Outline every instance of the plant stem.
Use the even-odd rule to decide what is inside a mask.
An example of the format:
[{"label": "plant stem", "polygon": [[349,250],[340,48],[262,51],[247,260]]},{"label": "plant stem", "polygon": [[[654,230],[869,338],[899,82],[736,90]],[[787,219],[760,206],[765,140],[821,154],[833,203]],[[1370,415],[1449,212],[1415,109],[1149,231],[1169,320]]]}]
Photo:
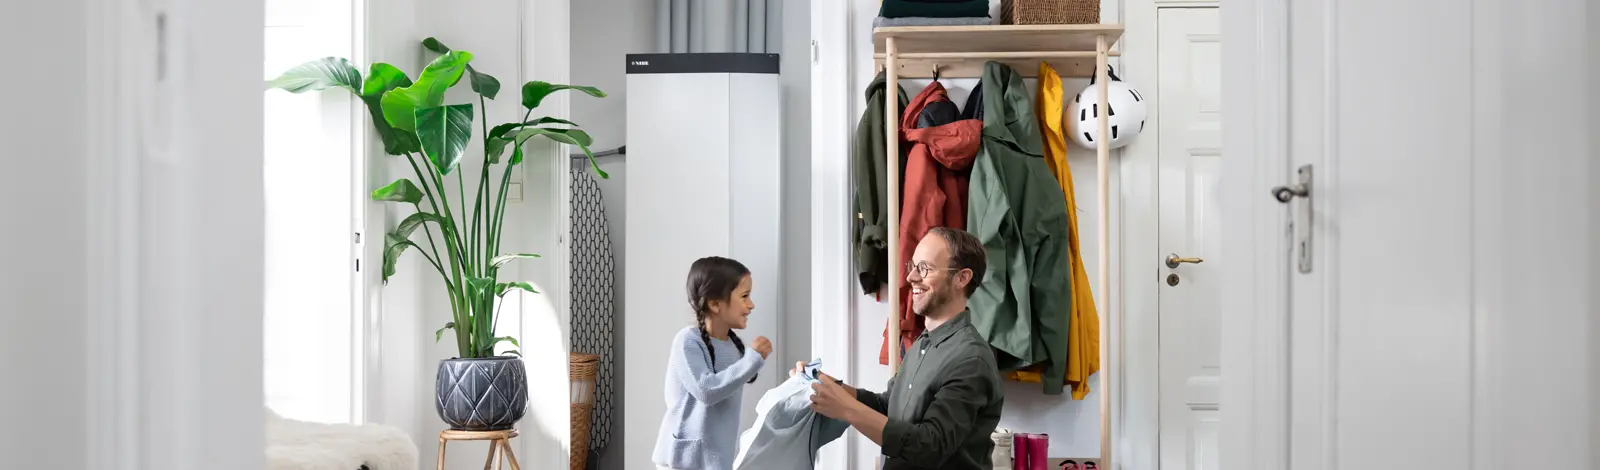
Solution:
[{"label": "plant stem", "polygon": [[[439,205],[429,184],[429,178],[423,178],[424,174],[416,162],[414,154],[406,153],[407,159],[423,188],[435,215],[439,215]],[[424,224],[423,229],[435,259],[439,258],[436,244],[431,231]],[[457,296],[453,286],[450,291],[452,303],[456,301]],[[451,284],[450,277],[440,272],[447,284]],[[417,211],[422,212],[421,204],[413,204]],[[443,227],[439,227],[442,236],[447,237]],[[443,187],[438,188],[442,193]]]},{"label": "plant stem", "polygon": [[[471,226],[467,226],[468,228],[462,241],[463,251],[464,257],[463,262],[469,275],[476,276],[477,272],[473,269],[476,264],[476,259],[470,246],[470,240],[476,237]],[[459,168],[456,171],[458,182],[458,194],[463,215],[461,222],[467,222],[467,210],[465,205],[464,184],[464,179]],[[457,226],[466,226],[464,223]]]},{"label": "plant stem", "polygon": [[454,234],[447,232],[443,233],[450,261],[453,277],[446,280],[451,292],[452,315],[457,326],[458,351],[467,351],[464,341],[468,338],[462,326],[467,324],[469,306],[466,296],[466,287],[462,277],[462,251],[459,234],[460,225],[453,216],[443,180],[436,169],[430,164],[428,173],[424,174],[414,160],[413,154],[407,153],[408,159],[412,159],[412,166],[419,179],[431,178],[434,184],[439,190],[438,198],[443,202],[435,206],[444,210],[444,217],[458,228]]},{"label": "plant stem", "polygon": [[[501,237],[503,230],[503,216],[508,189],[509,178],[513,169],[509,164],[505,169],[498,195],[497,211],[493,216],[495,221],[499,221],[492,231],[491,251],[498,253],[500,248]],[[520,148],[515,150],[520,152]]]},{"label": "plant stem", "polygon": [[433,265],[446,282],[448,289],[449,287],[453,293],[455,286],[451,284],[446,274],[444,269],[437,259],[431,256],[426,252],[421,252],[419,251],[429,263]]},{"label": "plant stem", "polygon": [[[483,263],[484,277],[488,277],[488,261],[493,256],[488,254],[488,246],[491,233],[486,227],[490,221],[480,218],[481,212],[484,208],[484,200],[488,194],[488,175],[491,164],[488,156],[489,136],[486,100],[480,93],[479,97],[481,117],[480,122],[483,134],[483,139],[484,156],[478,186],[475,192],[475,203],[473,211],[473,225],[474,229],[473,240],[474,259]],[[492,205],[489,209],[492,213]]]}]

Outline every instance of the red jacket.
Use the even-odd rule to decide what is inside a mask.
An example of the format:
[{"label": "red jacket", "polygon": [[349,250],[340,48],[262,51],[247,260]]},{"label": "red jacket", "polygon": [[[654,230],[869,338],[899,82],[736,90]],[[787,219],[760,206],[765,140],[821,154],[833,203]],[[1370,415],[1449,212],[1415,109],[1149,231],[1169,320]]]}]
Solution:
[{"label": "red jacket", "polygon": [[[899,292],[901,312],[897,315],[900,322],[902,354],[925,328],[922,318],[913,312],[909,286],[904,281],[906,274],[903,264],[910,260],[920,240],[934,227],[948,227],[965,230],[969,173],[981,143],[982,121],[977,119],[964,119],[917,129],[918,119],[931,104],[955,109],[942,84],[935,80],[922,90],[910,103],[902,115],[900,130],[903,140],[910,143],[911,147],[903,168],[903,182],[899,224],[899,265],[891,266],[891,273],[901,280]],[[880,352],[880,363],[888,364],[887,330]]]}]

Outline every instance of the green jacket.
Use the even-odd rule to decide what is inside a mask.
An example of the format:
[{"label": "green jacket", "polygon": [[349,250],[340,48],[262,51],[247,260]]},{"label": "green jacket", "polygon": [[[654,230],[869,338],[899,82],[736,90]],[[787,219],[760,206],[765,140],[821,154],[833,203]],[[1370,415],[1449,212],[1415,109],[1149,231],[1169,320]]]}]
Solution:
[{"label": "green jacket", "polygon": [[[853,232],[855,264],[863,291],[868,294],[876,293],[888,280],[886,209],[888,200],[886,130],[884,91],[886,87],[887,75],[881,71],[868,88],[866,106],[856,131],[852,153],[852,168],[855,180],[855,220]],[[908,104],[907,93],[897,85],[899,109],[903,110]],[[901,142],[899,157],[903,167],[908,146]]]},{"label": "green jacket", "polygon": [[984,99],[983,140],[970,180],[968,230],[981,240],[987,252],[987,272],[982,283],[969,302],[974,325],[997,351],[997,361],[1001,370],[1015,370],[1044,362],[1042,382],[1046,394],[1062,394],[1066,366],[1070,307],[1069,221],[1063,192],[1043,157],[1042,140],[1032,108],[1032,97],[1017,71],[993,61],[986,63],[981,84]]}]

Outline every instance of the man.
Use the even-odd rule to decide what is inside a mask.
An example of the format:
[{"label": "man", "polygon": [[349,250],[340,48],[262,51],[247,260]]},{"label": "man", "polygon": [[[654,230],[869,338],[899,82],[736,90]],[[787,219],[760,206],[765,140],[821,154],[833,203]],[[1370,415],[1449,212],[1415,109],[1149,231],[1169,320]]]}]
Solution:
[{"label": "man", "polygon": [[[881,394],[854,388],[827,377],[814,386],[813,410],[825,416],[845,422],[881,447],[886,458],[882,470],[937,469],[979,470],[991,468],[990,455],[993,445],[991,435],[999,421],[1004,400],[997,366],[990,346],[970,322],[966,301],[982,281],[987,260],[981,242],[968,232],[940,227],[929,230],[906,265],[906,280],[911,287],[913,312],[924,317],[927,329],[911,346],[897,375],[890,380],[888,390]],[[804,369],[803,362],[790,375]]]}]

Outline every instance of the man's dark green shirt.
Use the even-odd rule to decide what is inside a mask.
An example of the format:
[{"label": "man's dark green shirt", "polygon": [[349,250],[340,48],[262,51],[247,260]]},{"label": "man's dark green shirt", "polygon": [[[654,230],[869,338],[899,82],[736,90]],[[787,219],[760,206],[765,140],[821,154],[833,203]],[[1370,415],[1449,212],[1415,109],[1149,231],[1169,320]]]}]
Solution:
[{"label": "man's dark green shirt", "polygon": [[889,417],[883,433],[882,451],[886,459],[882,470],[987,470],[991,468],[990,456],[993,446],[991,435],[1000,420],[1004,399],[993,351],[970,321],[968,312],[964,312],[934,330],[924,332],[905,353],[903,363],[897,375],[889,380],[888,389],[883,394],[857,389],[857,400]]}]

